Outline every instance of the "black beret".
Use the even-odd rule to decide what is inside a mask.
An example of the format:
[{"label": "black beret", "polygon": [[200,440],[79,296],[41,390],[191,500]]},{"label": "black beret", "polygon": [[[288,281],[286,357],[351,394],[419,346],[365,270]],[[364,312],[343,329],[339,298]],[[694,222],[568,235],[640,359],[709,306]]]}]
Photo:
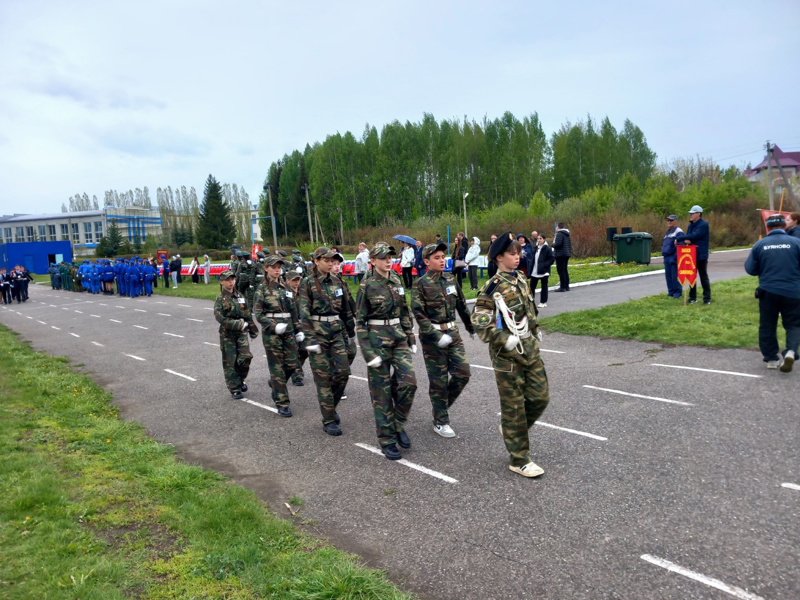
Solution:
[{"label": "black beret", "polygon": [[497,237],[497,238],[491,245],[488,252],[488,259],[493,260],[500,254],[502,254],[516,239],[514,235],[511,231],[509,231]]}]

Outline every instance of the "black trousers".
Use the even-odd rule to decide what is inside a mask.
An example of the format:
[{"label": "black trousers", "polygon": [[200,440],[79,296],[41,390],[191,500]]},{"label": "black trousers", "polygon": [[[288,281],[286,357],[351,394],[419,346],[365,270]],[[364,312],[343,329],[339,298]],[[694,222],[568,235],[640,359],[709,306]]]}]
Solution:
[{"label": "black trousers", "polygon": [[[703,289],[703,302],[711,302],[711,297],[710,282],[707,271],[708,259],[697,260],[697,271],[699,279]],[[696,300],[697,292],[697,284],[696,286],[691,287],[689,293],[689,301]]]},{"label": "black trousers", "polygon": [[556,266],[559,277],[559,288],[569,290],[569,285],[568,262],[570,257],[555,257]]},{"label": "black trousers", "polygon": [[797,356],[800,342],[800,299],[772,293],[762,290],[762,295],[759,299],[760,320],[759,325],[759,346],[765,362],[777,359],[780,352],[777,336],[777,326],[779,314],[782,319],[782,323],[786,333],[786,349],[794,351]]},{"label": "black trousers", "polygon": [[411,290],[413,283],[413,267],[402,267],[402,276],[405,288]]},{"label": "black trousers", "polygon": [[477,272],[478,268],[477,265],[470,265],[468,268],[468,273],[470,282],[470,286],[472,290],[478,289],[478,277]]},{"label": "black trousers", "polygon": [[547,303],[548,299],[548,294],[549,292],[548,287],[549,275],[542,277],[532,277],[529,282],[530,284],[531,293],[535,293],[536,287],[539,282],[541,283],[540,303]]},{"label": "black trousers", "polygon": [[3,303],[6,304],[11,303],[12,299],[11,294],[11,285],[3,285],[0,289],[2,295]]},{"label": "black trousers", "polygon": [[456,280],[457,284],[461,289],[464,276],[464,267],[454,267],[452,272]]}]

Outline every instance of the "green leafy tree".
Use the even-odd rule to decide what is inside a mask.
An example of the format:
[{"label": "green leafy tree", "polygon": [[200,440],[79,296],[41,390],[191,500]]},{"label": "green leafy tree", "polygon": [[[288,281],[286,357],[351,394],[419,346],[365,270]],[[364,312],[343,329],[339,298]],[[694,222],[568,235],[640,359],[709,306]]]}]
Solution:
[{"label": "green leafy tree", "polygon": [[205,185],[203,201],[200,207],[199,219],[196,234],[198,244],[210,249],[221,249],[229,247],[235,238],[236,232],[230,213],[229,207],[223,201],[221,185],[213,176],[209,175]]}]

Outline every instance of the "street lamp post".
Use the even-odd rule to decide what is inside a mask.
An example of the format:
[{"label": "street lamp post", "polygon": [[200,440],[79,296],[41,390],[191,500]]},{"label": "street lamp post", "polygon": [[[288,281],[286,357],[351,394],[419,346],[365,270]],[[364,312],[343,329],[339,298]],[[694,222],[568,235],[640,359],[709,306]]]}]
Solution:
[{"label": "street lamp post", "polygon": [[276,219],[275,219],[271,194],[272,185],[268,183],[264,183],[264,189],[267,193],[269,206],[270,214],[272,221],[273,247],[276,251],[277,249]]}]

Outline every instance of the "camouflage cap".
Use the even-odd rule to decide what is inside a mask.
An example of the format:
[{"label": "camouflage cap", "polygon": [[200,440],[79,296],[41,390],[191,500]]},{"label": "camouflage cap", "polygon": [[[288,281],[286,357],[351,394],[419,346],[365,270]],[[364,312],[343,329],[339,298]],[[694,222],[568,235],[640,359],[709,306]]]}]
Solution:
[{"label": "camouflage cap", "polygon": [[302,274],[296,271],[296,270],[291,269],[286,272],[285,277],[288,280],[292,280],[302,278]]},{"label": "camouflage cap", "polygon": [[281,264],[284,262],[280,256],[276,255],[271,255],[265,259],[264,264],[266,266],[271,266],[277,264]]},{"label": "camouflage cap", "polygon": [[373,248],[370,252],[370,258],[384,258],[389,255],[396,255],[396,251],[394,247],[383,242],[378,242]]},{"label": "camouflage cap", "polygon": [[423,259],[428,259],[431,255],[437,251],[442,251],[446,253],[447,249],[447,245],[442,242],[438,243],[433,243],[426,246],[425,247],[422,254]]},{"label": "camouflage cap", "polygon": [[234,277],[234,275],[232,271],[228,269],[226,269],[220,274],[219,279],[220,281],[224,281],[226,280]]},{"label": "camouflage cap", "polygon": [[316,249],[313,254],[313,259],[316,260],[322,258],[334,258],[335,253],[327,247],[322,246]]}]

